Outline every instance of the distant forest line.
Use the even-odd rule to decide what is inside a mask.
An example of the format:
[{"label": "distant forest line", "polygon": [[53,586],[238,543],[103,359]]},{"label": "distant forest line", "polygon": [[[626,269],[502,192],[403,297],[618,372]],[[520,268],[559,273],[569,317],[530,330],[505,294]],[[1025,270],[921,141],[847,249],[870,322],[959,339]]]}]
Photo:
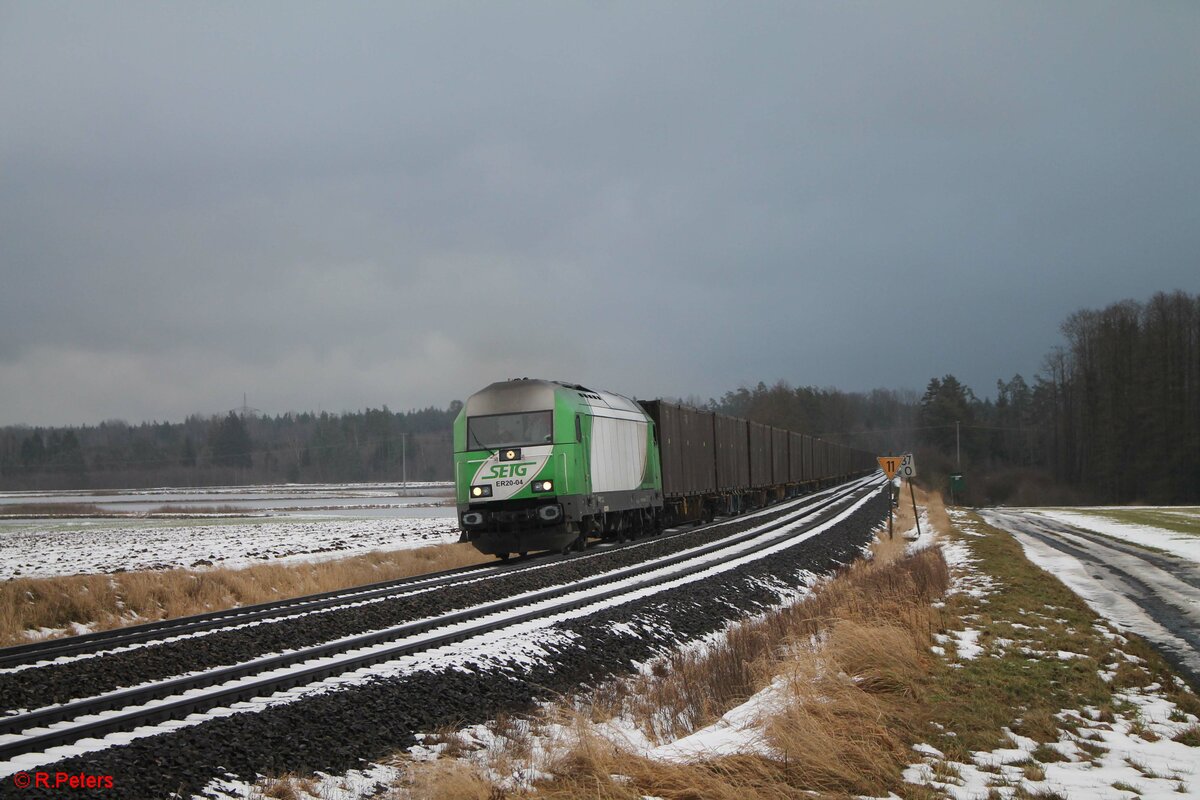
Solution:
[{"label": "distant forest line", "polygon": [[[1052,348],[1030,381],[1019,375],[997,381],[995,399],[982,399],[951,374],[929,380],[924,393],[880,389],[863,393],[780,383],[741,388],[716,399],[688,402],[720,412],[808,433],[883,454],[916,451],[922,483],[944,490],[952,471],[966,475],[966,503],[1200,503],[1200,295],[1158,293],[1146,302],[1126,300],[1099,310],[1079,310],[1061,324],[1064,343]],[[11,426],[0,430],[0,488],[5,490],[123,488],[299,482],[401,481],[406,467],[408,480],[452,480],[451,424],[463,404],[456,400],[447,407],[393,413],[387,407],[343,414],[315,414],[192,416],[182,423],[103,423],[97,426],[38,428]]]},{"label": "distant forest line", "polygon": [[966,477],[965,502],[972,504],[1122,503],[1177,504],[1200,502],[1200,297],[1178,292],[1156,294],[1146,303],[1126,299],[1102,309],[1076,311],[1060,325],[1065,343],[1052,348],[1031,381],[1019,374],[996,383],[996,399],[981,399],[952,375],[930,379],[923,396],[882,390],[859,394],[775,384],[730,392],[710,406],[720,411],[781,426],[792,427],[883,454],[915,450],[921,482],[945,491],[949,474],[960,470]]},{"label": "distant forest line", "polygon": [[274,416],[231,412],[211,417],[192,415],[183,423],[153,422],[133,425],[122,421],[107,421],[95,426],[41,428],[11,427],[0,429],[0,490],[107,489],[171,486],[205,486],[280,483],[333,483],[413,481],[443,481],[452,479],[451,425],[462,404],[454,401],[448,408],[393,412],[386,408],[338,414],[292,413]]}]

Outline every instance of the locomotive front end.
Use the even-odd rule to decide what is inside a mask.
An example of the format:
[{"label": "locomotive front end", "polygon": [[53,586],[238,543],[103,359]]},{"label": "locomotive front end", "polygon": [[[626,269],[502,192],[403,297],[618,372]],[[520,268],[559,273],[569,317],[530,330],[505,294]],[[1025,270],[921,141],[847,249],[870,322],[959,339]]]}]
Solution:
[{"label": "locomotive front end", "polygon": [[571,469],[577,460],[574,415],[557,409],[556,385],[543,381],[510,381],[492,385],[470,397],[455,423],[455,473],[459,525],[466,539],[482,552],[506,557],[511,553],[564,548],[579,537],[579,528],[568,523],[561,499],[573,489]]}]

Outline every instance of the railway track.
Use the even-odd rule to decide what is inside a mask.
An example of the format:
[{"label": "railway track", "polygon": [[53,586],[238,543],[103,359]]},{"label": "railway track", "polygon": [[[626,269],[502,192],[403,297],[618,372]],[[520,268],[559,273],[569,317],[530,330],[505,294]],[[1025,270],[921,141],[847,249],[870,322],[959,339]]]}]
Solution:
[{"label": "railway track", "polygon": [[575,583],[597,573],[643,563],[696,545],[717,541],[739,531],[822,502],[835,490],[828,491],[711,525],[657,537],[646,538],[625,547],[601,546],[582,556],[533,560],[522,568],[473,573],[435,586],[402,589],[386,596],[340,604],[308,612],[300,608],[262,621],[232,622],[227,627],[211,628],[211,620],[201,621],[206,630],[189,634],[174,627],[163,639],[114,647],[111,639],[101,642],[99,651],[74,654],[0,670],[0,721],[25,713],[101,695],[112,695],[140,684],[165,683],[176,677],[241,665],[263,657],[309,648],[368,631],[377,631],[527,593],[550,585]]},{"label": "railway track", "polygon": [[[135,645],[150,645],[193,635],[267,621],[274,622],[379,599],[458,585],[468,581],[492,579],[512,573],[541,569],[556,563],[643,546],[650,541],[666,541],[674,538],[694,535],[697,531],[721,527],[730,523],[779,513],[781,507],[775,506],[733,519],[725,519],[697,528],[670,530],[652,540],[644,539],[623,543],[593,541],[589,545],[589,554],[538,554],[508,563],[492,562],[361,586],[229,609],[0,649],[0,673],[30,668],[73,657],[105,654]],[[822,501],[833,489],[793,501],[803,507]]]},{"label": "railway track", "polygon": [[516,565],[481,564],[413,577],[361,586],[349,591],[338,590],[166,620],[0,649],[0,669],[42,664],[66,656],[103,652],[135,644],[143,644],[256,621],[298,615],[353,602],[388,596],[412,588],[431,588],[452,583],[476,573],[497,572]]},{"label": "railway track", "polygon": [[[617,604],[742,564],[791,546],[835,524],[861,506],[880,484],[872,477],[774,508],[717,524],[739,523],[744,529],[714,541],[565,584],[551,586],[463,609],[226,666],[0,718],[0,776],[79,752],[112,746],[97,738],[227,707],[239,702],[310,686],[375,665],[522,625],[548,626],[558,619],[606,605]],[[557,558],[476,568],[274,604],[176,621],[174,625],[154,625],[128,633],[141,638],[124,640],[116,635],[92,639],[92,657],[103,658],[106,650],[159,637],[176,637],[226,624],[266,623],[271,618],[326,609],[398,591],[430,591],[452,584],[545,567],[561,559]],[[49,648],[23,648],[25,662],[9,660],[31,670],[46,659]],[[685,531],[672,536],[685,536],[696,531]],[[575,563],[589,556],[574,556]]]}]

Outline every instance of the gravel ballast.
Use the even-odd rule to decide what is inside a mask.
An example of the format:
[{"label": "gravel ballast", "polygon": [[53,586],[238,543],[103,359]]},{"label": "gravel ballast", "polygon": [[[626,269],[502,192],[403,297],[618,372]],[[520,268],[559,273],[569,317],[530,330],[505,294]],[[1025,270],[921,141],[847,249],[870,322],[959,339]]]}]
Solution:
[{"label": "gravel ballast", "polygon": [[751,518],[732,519],[717,525],[661,539],[643,540],[634,545],[543,564],[536,568],[360,605],[155,644],[98,657],[41,666],[0,675],[0,715],[54,705],[159,680],[240,663],[266,655],[304,648],[368,631],[379,630],[556,585],[569,585],[599,573],[634,565],[722,539],[782,517],[788,511],[778,511]]},{"label": "gravel ballast", "polygon": [[[711,577],[672,588],[648,598],[558,623],[545,660],[531,664],[514,660],[484,669],[442,668],[377,679],[249,713],[217,718],[171,733],[135,740],[129,744],[39,767],[43,771],[113,775],[116,788],[94,796],[141,798],[190,796],[221,776],[251,781],[261,774],[342,772],[415,743],[415,734],[447,726],[487,721],[501,711],[526,711],[540,698],[571,692],[632,670],[635,662],[642,662],[675,645],[718,630],[731,621],[778,604],[781,593],[772,587],[797,587],[806,574],[827,575],[860,555],[888,510],[885,496],[878,492],[858,510],[830,530],[800,544]],[[16,789],[9,778],[0,783],[0,797],[56,797],[62,793]]]}]

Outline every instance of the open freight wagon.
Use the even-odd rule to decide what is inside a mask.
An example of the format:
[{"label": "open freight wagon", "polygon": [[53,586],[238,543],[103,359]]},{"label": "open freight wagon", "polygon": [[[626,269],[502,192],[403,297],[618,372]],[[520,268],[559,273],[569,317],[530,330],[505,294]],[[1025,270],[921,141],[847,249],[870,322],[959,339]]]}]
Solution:
[{"label": "open freight wagon", "polygon": [[869,454],[841,445],[780,428],[658,400],[639,402],[654,422],[661,459],[664,506],[669,522],[710,520],[716,515],[734,514],[870,472],[876,466]]}]

